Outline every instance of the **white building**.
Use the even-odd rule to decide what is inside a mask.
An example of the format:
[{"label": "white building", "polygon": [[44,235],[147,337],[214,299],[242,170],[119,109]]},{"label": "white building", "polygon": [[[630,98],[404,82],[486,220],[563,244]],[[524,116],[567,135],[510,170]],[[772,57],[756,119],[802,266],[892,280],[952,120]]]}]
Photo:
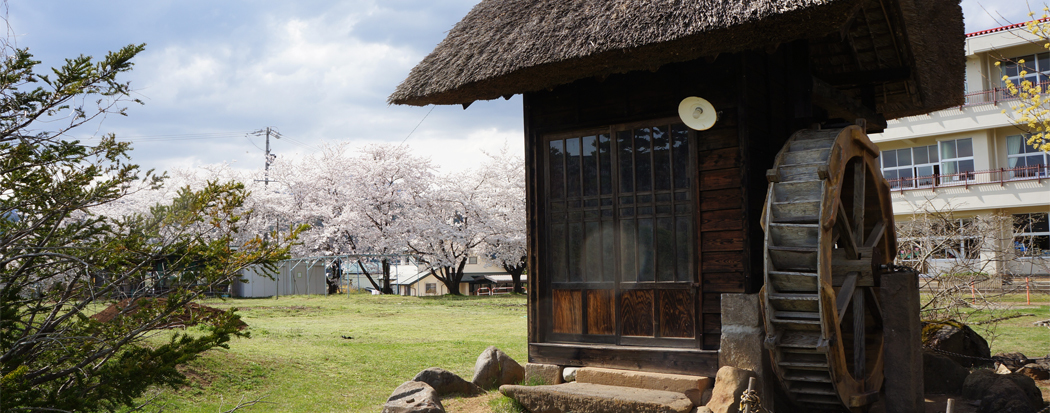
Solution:
[{"label": "white building", "polygon": [[[897,222],[906,221],[925,208],[950,209],[962,221],[979,216],[1003,216],[997,245],[975,246],[962,239],[952,241],[955,245],[933,255],[934,260],[943,263],[967,257],[984,261],[989,274],[1012,276],[1046,275],[1050,266],[1050,230],[1047,225],[1047,216],[1050,211],[1050,178],[1047,167],[1049,154],[1037,151],[1025,143],[1027,137],[1003,111],[1011,112],[1010,103],[1016,101],[1003,86],[1002,76],[1007,76],[1016,84],[1025,79],[1050,86],[1050,55],[1043,42],[1026,32],[1023,23],[968,34],[966,40],[966,59],[965,102],[962,106],[927,114],[890,121],[884,133],[870,135],[881,150],[882,171],[893,189],[893,207]],[[1023,59],[1028,75],[1022,80],[1016,62]]]}]

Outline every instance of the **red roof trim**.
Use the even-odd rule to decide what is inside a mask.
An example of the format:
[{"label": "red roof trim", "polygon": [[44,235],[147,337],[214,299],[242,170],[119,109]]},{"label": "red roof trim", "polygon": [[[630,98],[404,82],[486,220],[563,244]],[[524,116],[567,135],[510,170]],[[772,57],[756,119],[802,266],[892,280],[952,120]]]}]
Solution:
[{"label": "red roof trim", "polygon": [[[965,35],[967,38],[987,34],[1003,31],[1005,31],[1025,26],[1029,22],[1025,21],[1027,22],[1018,23],[980,31],[969,33]],[[1036,20],[1042,22],[1050,21],[1050,18],[1045,18]]]}]

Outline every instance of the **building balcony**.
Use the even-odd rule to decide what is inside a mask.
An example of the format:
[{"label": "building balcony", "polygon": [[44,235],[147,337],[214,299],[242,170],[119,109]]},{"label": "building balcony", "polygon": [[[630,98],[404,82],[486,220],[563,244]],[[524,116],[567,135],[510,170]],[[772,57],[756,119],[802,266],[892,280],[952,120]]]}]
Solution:
[{"label": "building balcony", "polygon": [[1034,165],[1030,166],[1011,168],[1000,168],[996,170],[989,170],[915,177],[908,177],[888,181],[892,191],[897,192],[916,190],[935,190],[939,188],[954,187],[963,187],[967,189],[971,186],[980,185],[997,184],[1001,186],[1014,182],[1034,180],[1041,184],[1043,180],[1047,180],[1050,169],[1047,165]]}]

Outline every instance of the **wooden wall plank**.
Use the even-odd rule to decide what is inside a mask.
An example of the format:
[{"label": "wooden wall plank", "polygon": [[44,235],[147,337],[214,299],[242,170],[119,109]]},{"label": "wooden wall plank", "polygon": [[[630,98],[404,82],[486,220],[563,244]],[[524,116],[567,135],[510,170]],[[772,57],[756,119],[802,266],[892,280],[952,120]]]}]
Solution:
[{"label": "wooden wall plank", "polygon": [[729,230],[725,231],[705,231],[701,233],[701,249],[704,251],[740,251],[744,249],[744,235],[742,231],[738,230]]},{"label": "wooden wall plank", "polygon": [[706,191],[722,189],[735,189],[739,191],[741,188],[741,178],[739,170],[735,169],[726,169],[722,170],[715,170],[705,171],[701,173],[700,182],[701,190]]},{"label": "wooden wall plank", "polygon": [[704,273],[715,272],[725,272],[744,271],[745,267],[742,261],[744,255],[742,251],[726,251],[706,252],[702,252],[701,261],[702,270]]},{"label": "wooden wall plank", "polygon": [[744,292],[744,284],[745,278],[743,272],[708,272],[704,274],[702,286],[704,292],[719,293],[727,292],[728,293],[735,293]]},{"label": "wooden wall plank", "polygon": [[730,209],[743,209],[742,191],[738,188],[734,189],[730,189],[706,191],[701,191],[700,209],[704,211]]},{"label": "wooden wall plank", "polygon": [[702,313],[721,313],[721,307],[720,305],[721,293],[703,293],[703,305],[701,309]]},{"label": "wooden wall plank", "polygon": [[[701,231],[714,231],[741,230],[744,228],[743,215],[743,210],[739,209],[729,209],[725,210],[705,211],[701,213]],[[742,233],[743,231],[736,231]]]},{"label": "wooden wall plank", "polygon": [[732,168],[737,168],[741,166],[741,158],[739,148],[735,147],[726,148],[703,152],[699,153],[698,166],[701,171]]}]

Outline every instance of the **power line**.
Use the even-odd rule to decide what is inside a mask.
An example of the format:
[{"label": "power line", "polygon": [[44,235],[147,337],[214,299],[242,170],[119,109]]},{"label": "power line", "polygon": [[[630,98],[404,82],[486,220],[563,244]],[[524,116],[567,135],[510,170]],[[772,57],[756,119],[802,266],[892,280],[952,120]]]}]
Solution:
[{"label": "power line", "polygon": [[404,142],[408,140],[408,137],[412,137],[412,133],[416,132],[416,129],[419,129],[419,125],[422,125],[426,118],[426,117],[430,116],[430,112],[434,111],[434,109],[438,105],[430,105],[430,110],[426,111],[426,115],[423,115],[423,119],[420,119],[416,126],[417,127],[412,128],[412,131],[409,131],[407,136],[402,140],[401,139],[401,144],[404,145]]}]

